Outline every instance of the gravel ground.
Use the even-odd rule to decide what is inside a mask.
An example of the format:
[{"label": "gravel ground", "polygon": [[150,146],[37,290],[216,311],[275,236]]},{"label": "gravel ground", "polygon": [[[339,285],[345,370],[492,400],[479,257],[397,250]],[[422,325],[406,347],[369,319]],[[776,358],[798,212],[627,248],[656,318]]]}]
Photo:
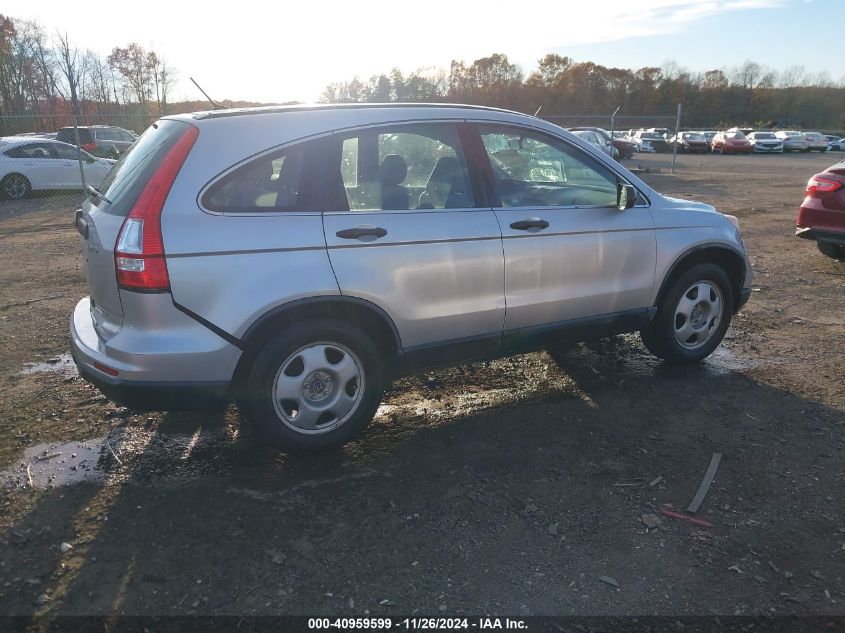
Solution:
[{"label": "gravel ground", "polygon": [[[70,207],[53,198],[42,198],[0,214],[0,412],[0,614],[480,614],[845,614],[845,522],[841,502],[845,473],[845,345],[845,268],[791,235],[805,180],[835,160],[815,155],[679,157],[678,175],[669,175],[667,156],[639,156],[628,164],[662,170],[643,177],[667,194],[703,200],[739,217],[756,273],[752,299],[734,321],[722,347],[700,367],[669,368],[648,355],[635,335],[616,337],[553,355],[541,352],[405,378],[392,386],[369,433],[338,454],[295,460],[264,449],[234,408],[215,414],[140,414],[112,405],[78,378],[67,360],[67,316],[85,291]],[[716,452],[723,460],[699,514],[713,527],[692,525],[657,514],[662,505],[685,509]]]}]

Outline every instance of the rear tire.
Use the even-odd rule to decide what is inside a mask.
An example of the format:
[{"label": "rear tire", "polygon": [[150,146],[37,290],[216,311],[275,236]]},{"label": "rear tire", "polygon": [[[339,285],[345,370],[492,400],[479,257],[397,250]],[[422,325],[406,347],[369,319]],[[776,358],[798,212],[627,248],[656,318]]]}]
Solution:
[{"label": "rear tire", "polygon": [[674,281],[657,306],[657,313],[651,323],[640,332],[644,344],[651,353],[668,362],[675,363],[693,363],[703,360],[720,344],[729,325],[733,310],[733,297],[729,278],[722,268],[713,264],[698,264],[685,271]]},{"label": "rear tire", "polygon": [[341,447],[359,434],[374,417],[383,393],[382,366],[376,345],[364,331],[343,321],[327,318],[320,318],[294,325],[270,339],[258,353],[248,376],[246,389],[241,402],[248,418],[262,438],[278,450],[294,453],[317,452]]},{"label": "rear tire", "polygon": [[828,257],[841,262],[845,262],[845,246],[844,246],[827,242],[818,241],[817,244],[818,250],[823,254]]},{"label": "rear tire", "polygon": [[12,173],[5,176],[0,183],[0,192],[4,198],[15,200],[19,200],[28,196],[32,190],[30,181],[24,176],[18,173]]}]

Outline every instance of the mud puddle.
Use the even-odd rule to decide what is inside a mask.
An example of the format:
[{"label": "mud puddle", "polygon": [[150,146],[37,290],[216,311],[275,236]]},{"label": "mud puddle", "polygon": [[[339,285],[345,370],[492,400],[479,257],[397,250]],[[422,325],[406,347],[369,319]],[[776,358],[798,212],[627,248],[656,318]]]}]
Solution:
[{"label": "mud puddle", "polygon": [[102,452],[106,449],[106,438],[76,442],[39,444],[26,449],[22,457],[16,461],[12,468],[0,473],[0,478],[8,488],[27,488],[44,489],[75,484],[83,482],[98,482],[104,480],[105,474],[99,467]]},{"label": "mud puddle", "polygon": [[746,358],[738,355],[730,349],[720,346],[704,361],[704,365],[713,372],[719,374],[726,374],[755,368],[765,364],[765,361]]},{"label": "mud puddle", "polygon": [[19,373],[25,375],[47,373],[53,373],[61,375],[65,377],[73,377],[78,376],[78,371],[70,353],[66,353],[39,363],[27,363],[24,368]]}]

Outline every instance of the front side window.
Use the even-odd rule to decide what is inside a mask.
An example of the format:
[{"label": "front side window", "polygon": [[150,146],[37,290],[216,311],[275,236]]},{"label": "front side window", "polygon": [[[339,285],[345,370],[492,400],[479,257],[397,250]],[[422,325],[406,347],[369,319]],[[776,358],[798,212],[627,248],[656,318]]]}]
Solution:
[{"label": "front side window", "polygon": [[58,143],[49,144],[55,158],[78,160],[80,156],[81,151],[83,158],[87,158],[89,155],[75,146],[67,145]]},{"label": "front side window", "polygon": [[491,163],[496,191],[503,207],[590,206],[615,206],[617,180],[614,174],[602,166],[583,151],[544,134],[534,131],[494,126],[485,126],[480,128],[481,137]]},{"label": "front side window", "polygon": [[340,148],[339,182],[334,186],[338,191],[329,210],[373,211],[390,210],[461,209],[475,207],[468,169],[456,127],[450,124],[421,124],[362,130],[339,138]]}]

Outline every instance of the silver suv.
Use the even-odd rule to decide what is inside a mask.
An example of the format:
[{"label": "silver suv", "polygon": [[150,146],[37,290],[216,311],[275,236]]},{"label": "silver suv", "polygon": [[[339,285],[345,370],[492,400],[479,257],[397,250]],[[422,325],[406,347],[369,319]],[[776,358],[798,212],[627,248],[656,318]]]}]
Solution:
[{"label": "silver suv", "polygon": [[164,117],[146,131],[76,214],[90,296],[78,302],[70,323],[73,355],[82,375],[115,401],[143,409],[186,409],[236,399],[264,439],[283,450],[317,450],[342,445],[361,431],[375,415],[386,382],[401,374],[639,329],[647,349],[669,362],[698,362],[718,347],[732,316],[749,297],[751,270],[735,220],[706,205],[662,196],[603,153],[555,125],[522,114],[481,107],[442,105],[350,105],[229,110]]}]

